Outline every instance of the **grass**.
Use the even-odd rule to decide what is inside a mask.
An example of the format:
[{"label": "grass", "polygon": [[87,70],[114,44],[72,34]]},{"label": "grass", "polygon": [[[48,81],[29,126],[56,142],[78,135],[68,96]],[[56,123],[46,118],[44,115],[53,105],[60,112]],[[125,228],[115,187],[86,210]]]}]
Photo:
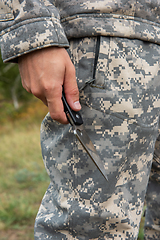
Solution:
[{"label": "grass", "polygon": [[44,167],[41,155],[40,144],[40,124],[47,111],[46,107],[39,101],[34,100],[22,110],[13,114],[6,114],[6,121],[1,121],[0,128],[0,205],[0,240],[29,240],[34,239],[33,232],[34,220],[40,204],[40,202],[49,183],[49,178],[44,168]]},{"label": "grass", "polygon": [[[0,240],[33,240],[34,238],[33,234],[34,222],[40,203],[49,183],[49,177],[48,177],[43,164],[40,147],[40,125],[43,118],[47,112],[47,108],[39,101],[33,99],[30,103],[20,109],[19,111],[15,112],[11,104],[3,105],[3,113],[0,118],[0,193]],[[139,240],[143,240],[143,230],[144,218],[142,218],[140,231],[139,234]],[[0,110],[2,113],[2,107]],[[8,106],[6,110],[4,109]]]}]

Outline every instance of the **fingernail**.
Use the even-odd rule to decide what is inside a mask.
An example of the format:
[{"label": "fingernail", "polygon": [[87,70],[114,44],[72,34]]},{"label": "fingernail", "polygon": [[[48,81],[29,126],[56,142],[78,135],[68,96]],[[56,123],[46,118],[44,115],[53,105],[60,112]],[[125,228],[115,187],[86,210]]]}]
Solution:
[{"label": "fingernail", "polygon": [[75,101],[77,102],[74,102],[74,105],[77,110],[80,110],[81,108],[80,102],[79,101]]}]

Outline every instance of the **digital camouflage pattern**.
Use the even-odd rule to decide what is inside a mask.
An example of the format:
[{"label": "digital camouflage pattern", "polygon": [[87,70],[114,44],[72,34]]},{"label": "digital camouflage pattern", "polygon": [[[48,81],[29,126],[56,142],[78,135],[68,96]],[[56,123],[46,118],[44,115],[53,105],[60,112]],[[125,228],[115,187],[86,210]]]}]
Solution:
[{"label": "digital camouflage pattern", "polygon": [[109,181],[107,182],[95,165],[85,152],[76,138],[70,125],[62,125],[52,120],[48,113],[42,124],[41,133],[41,144],[44,163],[51,180],[49,187],[44,197],[35,222],[35,239],[83,240],[94,239],[101,240],[108,239],[121,240],[128,239],[132,240],[137,238],[142,211],[153,155],[155,142],[158,135],[160,104],[160,69],[159,64],[160,46],[138,40],[129,41],[129,39],[112,37],[94,37],[74,40],[70,42],[69,53],[76,69],[82,107],[82,114],[87,132],[97,148],[105,167]]},{"label": "digital camouflage pattern", "polygon": [[68,41],[59,20],[60,19],[58,11],[50,1],[28,0],[21,1],[19,0],[4,0],[0,2],[0,17],[1,47],[2,57],[4,61],[17,61],[17,57],[21,55],[37,49],[50,46],[68,47]]},{"label": "digital camouflage pattern", "polygon": [[160,0],[137,0],[118,0],[114,1],[108,0],[68,0],[70,1],[62,0],[2,0],[0,3],[0,29],[2,57],[4,61],[17,61],[17,57],[25,53],[41,48],[51,46],[55,46],[68,47],[68,39],[75,38],[96,36],[99,35],[131,38],[144,40],[160,44]]},{"label": "digital camouflage pattern", "polygon": [[[44,197],[35,222],[35,239],[49,239],[82,240],[95,239],[99,240],[108,239],[120,240],[137,238],[138,231],[153,155],[156,138],[158,134],[158,125],[160,102],[159,60],[160,52],[160,0],[142,0],[138,1],[132,0],[119,0],[115,1],[107,0],[22,0],[1,0],[0,5],[0,40],[3,62],[12,61],[16,62],[19,56],[43,47],[53,46],[68,47],[68,38],[70,42],[69,54],[76,68],[77,79],[79,87],[82,106],[82,113],[87,131],[100,154],[108,175],[109,181],[107,182],[76,140],[71,127],[58,124],[47,115],[42,124],[41,135],[43,159],[48,173],[51,179],[51,183]],[[147,193],[146,229],[145,234],[146,239],[152,239],[159,238],[159,218],[155,210],[158,206],[156,202],[160,195],[156,193],[156,181],[152,179],[156,175],[153,169]],[[154,162],[152,167],[160,168]],[[152,206],[156,206],[152,211]]]},{"label": "digital camouflage pattern", "polygon": [[151,170],[149,182],[147,190],[146,199],[147,207],[145,215],[145,225],[144,229],[145,233],[145,240],[149,240],[160,239],[160,134],[159,137],[157,139],[155,146],[154,156],[152,166],[152,170]]}]

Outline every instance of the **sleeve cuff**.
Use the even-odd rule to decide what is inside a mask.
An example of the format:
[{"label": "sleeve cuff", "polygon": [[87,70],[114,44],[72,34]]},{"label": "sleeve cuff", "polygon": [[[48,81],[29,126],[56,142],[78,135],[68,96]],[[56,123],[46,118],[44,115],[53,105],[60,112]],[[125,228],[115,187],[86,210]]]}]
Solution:
[{"label": "sleeve cuff", "polygon": [[38,18],[34,19],[34,21],[27,20],[23,22],[21,22],[21,24],[14,25],[14,27],[9,29],[10,31],[4,33],[2,38],[1,41],[1,46],[2,58],[4,62],[17,62],[17,58],[22,55],[29,52],[46,47],[53,46],[65,47],[69,47],[69,44],[63,29],[60,23],[59,19],[54,18],[53,20],[50,16],[50,18]]}]

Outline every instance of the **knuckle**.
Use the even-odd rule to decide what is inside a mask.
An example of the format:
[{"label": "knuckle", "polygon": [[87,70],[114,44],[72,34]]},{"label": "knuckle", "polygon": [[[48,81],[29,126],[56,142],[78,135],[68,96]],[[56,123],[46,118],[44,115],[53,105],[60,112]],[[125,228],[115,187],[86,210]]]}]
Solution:
[{"label": "knuckle", "polygon": [[[43,86],[44,91],[46,92],[50,92],[51,90],[51,84],[47,84],[49,83],[46,81]],[[53,88],[53,87],[52,86],[52,88]]]},{"label": "knuckle", "polygon": [[79,92],[77,87],[74,88],[70,90],[70,94],[73,96],[79,97]]},{"label": "knuckle", "polygon": [[31,91],[29,87],[27,85],[25,81],[21,81],[23,87],[27,92],[31,93]]},{"label": "knuckle", "polygon": [[46,95],[50,94],[51,92],[55,94],[53,95],[57,95],[57,94],[59,91],[58,87],[55,83],[54,85],[54,82],[50,83],[52,82],[48,82],[46,81],[43,85],[43,89]]},{"label": "knuckle", "polygon": [[61,115],[57,113],[50,112],[50,115],[52,119],[56,121],[60,121],[61,119]]},{"label": "knuckle", "polygon": [[68,123],[67,119],[65,119],[61,113],[58,113],[50,112],[50,115],[52,119],[62,124],[64,124]]},{"label": "knuckle", "polygon": [[34,88],[32,90],[31,88],[31,93],[38,98],[41,96],[40,91],[38,89]]}]

